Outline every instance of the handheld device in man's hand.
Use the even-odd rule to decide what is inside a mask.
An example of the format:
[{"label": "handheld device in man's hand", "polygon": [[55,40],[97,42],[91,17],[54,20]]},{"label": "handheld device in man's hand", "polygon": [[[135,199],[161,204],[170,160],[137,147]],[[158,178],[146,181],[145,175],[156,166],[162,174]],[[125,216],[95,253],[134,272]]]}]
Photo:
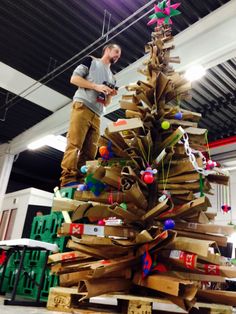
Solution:
[{"label": "handheld device in man's hand", "polygon": [[[106,101],[106,96],[108,95],[104,94],[106,93],[100,92],[97,98],[97,100],[99,103],[103,103],[103,105]],[[112,89],[118,90],[118,87],[113,84],[106,81],[105,81],[102,83]]]},{"label": "handheld device in man's hand", "polygon": [[118,90],[118,86],[117,86],[114,84],[110,83],[106,81],[105,82],[104,80],[103,85],[105,85],[112,89]]}]

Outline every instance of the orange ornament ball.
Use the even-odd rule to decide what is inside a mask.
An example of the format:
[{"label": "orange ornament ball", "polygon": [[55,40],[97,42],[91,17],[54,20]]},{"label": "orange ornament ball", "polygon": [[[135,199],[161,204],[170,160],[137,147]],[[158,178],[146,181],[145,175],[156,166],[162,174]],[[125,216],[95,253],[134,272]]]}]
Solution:
[{"label": "orange ornament ball", "polygon": [[101,156],[103,156],[107,154],[109,154],[109,152],[107,146],[102,146],[99,148],[99,152]]}]

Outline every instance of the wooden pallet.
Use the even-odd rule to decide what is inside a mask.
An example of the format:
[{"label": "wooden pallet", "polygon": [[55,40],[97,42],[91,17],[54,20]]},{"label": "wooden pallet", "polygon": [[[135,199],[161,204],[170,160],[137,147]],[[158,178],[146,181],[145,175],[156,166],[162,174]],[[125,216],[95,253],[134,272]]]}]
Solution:
[{"label": "wooden pallet", "polygon": [[[75,314],[95,314],[107,313],[111,314],[115,313],[134,314],[152,314],[156,313],[160,314],[181,313],[188,313],[168,300],[157,298],[152,298],[121,294],[109,294],[91,298],[80,303],[79,300],[83,295],[79,293],[77,288],[52,287],[50,290],[47,305],[48,310],[67,312]],[[233,314],[233,307],[229,306],[215,304],[197,303],[199,310],[194,308],[189,312],[193,314]]]}]

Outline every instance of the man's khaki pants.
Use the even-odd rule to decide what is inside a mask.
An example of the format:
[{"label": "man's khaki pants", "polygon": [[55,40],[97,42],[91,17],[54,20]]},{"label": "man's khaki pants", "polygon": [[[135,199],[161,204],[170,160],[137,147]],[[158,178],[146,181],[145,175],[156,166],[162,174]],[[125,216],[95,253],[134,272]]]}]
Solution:
[{"label": "man's khaki pants", "polygon": [[61,165],[62,169],[61,182],[61,186],[71,182],[76,182],[80,177],[81,179],[80,167],[85,164],[87,160],[94,160],[96,156],[97,150],[97,144],[99,139],[100,133],[100,117],[92,111],[81,102],[74,102],[71,115],[69,129],[67,135],[67,145]]}]

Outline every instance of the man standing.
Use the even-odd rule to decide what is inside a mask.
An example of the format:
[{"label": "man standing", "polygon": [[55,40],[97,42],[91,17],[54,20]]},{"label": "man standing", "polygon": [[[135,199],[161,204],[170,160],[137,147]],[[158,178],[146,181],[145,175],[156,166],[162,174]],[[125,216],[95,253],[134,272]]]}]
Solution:
[{"label": "man standing", "polygon": [[110,69],[111,64],[116,63],[121,55],[121,49],[119,45],[115,44],[108,44],[103,49],[102,57],[99,59],[92,57],[87,57],[73,72],[70,82],[78,87],[73,99],[73,104],[69,128],[67,135],[67,145],[61,165],[62,169],[61,179],[61,187],[71,186],[79,183],[78,181],[81,177],[80,168],[85,164],[87,160],[94,160],[97,152],[97,145],[100,134],[100,118],[103,114],[105,105],[106,106],[111,102],[111,97],[117,94],[116,90],[106,85],[111,84],[115,86],[115,79]]}]

